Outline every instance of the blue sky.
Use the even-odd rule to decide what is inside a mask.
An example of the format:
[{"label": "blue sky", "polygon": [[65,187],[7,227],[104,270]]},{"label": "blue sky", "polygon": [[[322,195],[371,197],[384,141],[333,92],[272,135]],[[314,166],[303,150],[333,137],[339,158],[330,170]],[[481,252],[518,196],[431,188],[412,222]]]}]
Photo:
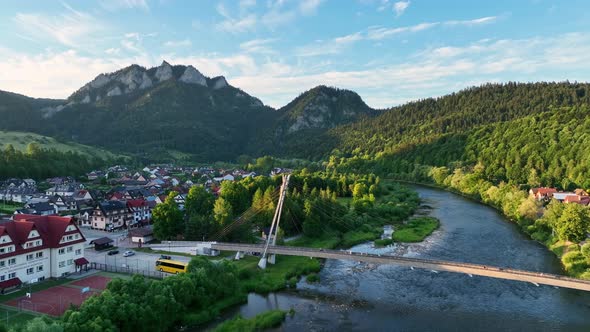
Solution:
[{"label": "blue sky", "polygon": [[0,7],[0,89],[38,97],[64,98],[102,72],[110,72],[134,63],[149,67],[159,65],[163,59],[173,64],[192,64],[207,76],[224,75],[230,83],[261,99],[264,103],[274,107],[283,106],[303,91],[321,84],[351,89],[359,93],[370,106],[382,108],[421,98],[443,95],[470,86],[490,82],[521,81],[587,81],[590,73],[590,5],[587,0],[574,1],[522,0],[505,1],[347,0],[242,0],[196,1],[152,0],[55,1],[3,0]]}]

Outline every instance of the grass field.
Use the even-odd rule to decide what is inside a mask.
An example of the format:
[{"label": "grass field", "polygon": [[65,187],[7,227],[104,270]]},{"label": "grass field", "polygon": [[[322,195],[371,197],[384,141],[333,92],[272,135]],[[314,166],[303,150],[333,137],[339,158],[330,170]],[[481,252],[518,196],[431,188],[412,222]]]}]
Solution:
[{"label": "grass field", "polygon": [[29,143],[38,143],[42,149],[54,149],[58,151],[65,152],[69,151],[76,152],[83,155],[98,157],[102,159],[118,157],[122,155],[117,155],[103,149],[98,148],[71,142],[61,142],[53,138],[32,133],[26,132],[0,131],[0,148],[7,144],[12,144],[16,150],[24,151]]},{"label": "grass field", "polygon": [[8,306],[0,305],[0,325],[3,325],[13,330],[18,330],[18,328],[22,326],[32,319],[39,316],[39,315],[32,313],[24,311],[20,311],[14,308]]},{"label": "grass field", "polygon": [[15,210],[19,209],[23,207],[23,204],[17,203],[5,203],[2,201],[0,201],[0,214],[2,213],[9,214],[13,214]]},{"label": "grass field", "polygon": [[395,230],[392,236],[393,240],[397,242],[420,242],[422,241],[435,230],[439,227],[439,223],[438,219],[430,217],[419,217],[410,220],[407,224],[401,226]]}]

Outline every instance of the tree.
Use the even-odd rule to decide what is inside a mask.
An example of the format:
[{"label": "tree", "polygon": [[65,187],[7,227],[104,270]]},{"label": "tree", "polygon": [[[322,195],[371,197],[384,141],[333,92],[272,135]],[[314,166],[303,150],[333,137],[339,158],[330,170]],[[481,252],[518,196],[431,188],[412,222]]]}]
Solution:
[{"label": "tree", "polygon": [[154,208],[152,212],[152,216],[154,223],[153,229],[155,237],[160,240],[171,239],[177,236],[184,229],[183,215],[175,201],[177,193],[173,191],[167,197],[165,201]]},{"label": "tree", "polygon": [[211,215],[213,207],[214,201],[214,196],[207,192],[203,186],[199,185],[191,187],[186,199],[185,205],[185,209],[186,213],[189,218],[193,216],[200,215]]},{"label": "tree", "polygon": [[581,246],[581,252],[586,258],[586,259],[590,261],[590,242],[588,242]]},{"label": "tree", "polygon": [[558,220],[556,227],[556,231],[560,239],[563,240],[575,242],[579,242],[585,239],[590,225],[590,215],[587,207],[574,203],[566,204],[566,205],[561,216]]},{"label": "tree", "polygon": [[219,227],[223,227],[231,223],[233,215],[232,207],[230,203],[225,199],[223,197],[219,197],[215,202],[214,206],[213,211],[214,218]]}]

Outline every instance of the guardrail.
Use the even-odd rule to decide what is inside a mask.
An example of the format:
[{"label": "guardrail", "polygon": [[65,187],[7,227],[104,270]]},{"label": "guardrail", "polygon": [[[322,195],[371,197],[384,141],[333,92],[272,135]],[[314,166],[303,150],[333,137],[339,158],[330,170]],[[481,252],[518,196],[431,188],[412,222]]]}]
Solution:
[{"label": "guardrail", "polygon": [[100,263],[90,262],[90,268],[99,270],[107,272],[121,273],[128,274],[137,274],[142,275],[146,277],[159,279],[163,279],[165,277],[165,273],[158,271],[145,270],[137,269],[126,267],[122,267]]},{"label": "guardrail", "polygon": [[[359,253],[351,251],[279,246],[269,246],[268,253],[301,256],[324,258],[353,260],[383,264],[392,264],[427,269],[444,271],[512,280],[522,281],[534,283],[581,290],[590,291],[590,281],[582,280],[553,274],[497,267],[478,264],[465,263],[394,256]],[[259,245],[224,243],[214,243],[211,248],[219,250],[247,251],[252,252],[264,252],[264,247]]]}]

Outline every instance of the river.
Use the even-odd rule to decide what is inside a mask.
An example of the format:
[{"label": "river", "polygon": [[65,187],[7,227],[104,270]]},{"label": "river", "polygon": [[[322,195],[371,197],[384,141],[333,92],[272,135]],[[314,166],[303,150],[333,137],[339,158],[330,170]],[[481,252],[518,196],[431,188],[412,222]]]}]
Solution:
[{"label": "river", "polygon": [[[297,291],[273,293],[265,296],[250,293],[248,303],[236,308],[224,317],[230,317],[238,313],[249,318],[266,310],[295,308],[295,314],[287,319],[277,331],[511,331],[590,331],[590,293],[512,281],[442,272],[429,271],[384,265],[380,266],[348,261],[328,260],[319,275],[321,282],[311,285],[303,281],[299,282]],[[356,246],[351,249],[357,251],[466,262],[562,274],[558,259],[544,247],[521,234],[516,227],[492,208],[445,191],[415,186],[424,203],[432,207],[429,213],[441,221],[441,227],[422,243],[376,249],[369,244]]]}]

